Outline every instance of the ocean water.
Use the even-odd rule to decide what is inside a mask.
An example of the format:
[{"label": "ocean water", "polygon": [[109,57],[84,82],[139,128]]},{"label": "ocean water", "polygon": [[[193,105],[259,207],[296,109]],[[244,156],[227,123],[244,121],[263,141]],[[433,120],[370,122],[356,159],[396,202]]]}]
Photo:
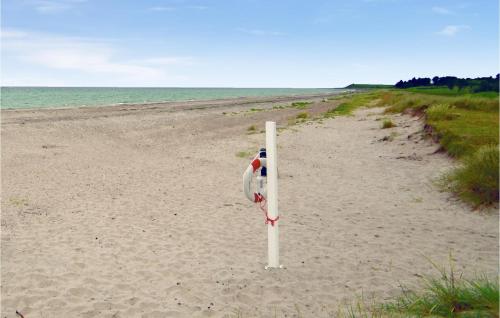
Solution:
[{"label": "ocean water", "polygon": [[103,88],[69,87],[0,87],[0,105],[2,109],[42,108],[61,107],[98,106],[124,104],[144,103],[174,101],[203,100],[243,97],[283,96],[334,93],[343,91],[342,89],[320,88]]}]

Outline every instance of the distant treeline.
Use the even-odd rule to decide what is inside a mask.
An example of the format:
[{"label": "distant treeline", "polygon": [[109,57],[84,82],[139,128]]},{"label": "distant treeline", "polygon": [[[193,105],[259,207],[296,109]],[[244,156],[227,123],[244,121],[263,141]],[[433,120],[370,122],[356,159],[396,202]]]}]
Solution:
[{"label": "distant treeline", "polygon": [[457,88],[460,90],[465,89],[471,92],[499,91],[499,73],[493,78],[492,76],[488,77],[468,78],[459,78],[451,76],[440,77],[436,76],[432,78],[413,78],[407,81],[403,81],[401,80],[395,84],[395,88],[406,88],[428,86],[445,86],[450,89]]}]

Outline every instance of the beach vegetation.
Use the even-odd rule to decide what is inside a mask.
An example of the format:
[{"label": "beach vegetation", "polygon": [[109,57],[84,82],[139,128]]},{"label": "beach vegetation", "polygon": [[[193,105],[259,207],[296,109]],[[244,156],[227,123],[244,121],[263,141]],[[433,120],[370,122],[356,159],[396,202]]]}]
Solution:
[{"label": "beach vegetation", "polygon": [[447,104],[437,104],[429,107],[426,111],[427,119],[436,121],[437,120],[450,120],[459,116],[459,114],[454,112],[453,113],[454,107]]},{"label": "beach vegetation", "polygon": [[[433,265],[439,272],[438,276],[421,276],[420,287],[415,290],[402,286],[400,294],[384,302],[377,302],[376,298],[367,299],[362,294],[357,300],[350,302],[342,302],[336,311],[328,312],[326,317],[349,318],[420,318],[425,317],[442,318],[490,318],[499,317],[499,283],[497,278],[493,279],[485,275],[479,275],[470,279],[465,278],[461,273],[457,273],[451,265],[449,270]],[[302,313],[299,307],[295,304],[296,317],[302,317]],[[241,311],[235,311],[235,317],[243,317]],[[277,317],[275,309],[274,317]]]},{"label": "beach vegetation", "polygon": [[291,105],[292,108],[301,109],[307,109],[310,104],[313,104],[310,102],[293,102]]},{"label": "beach vegetation", "polygon": [[257,131],[257,129],[256,125],[252,125],[248,127],[247,130],[249,132],[253,132]]},{"label": "beach vegetation", "polygon": [[403,288],[402,294],[393,301],[383,304],[380,308],[380,312],[384,313],[388,316],[411,317],[498,317],[499,311],[499,285],[497,279],[493,280],[485,276],[480,276],[473,279],[466,279],[454,272],[453,267],[448,271],[440,270],[440,277],[423,277],[423,289],[418,292],[411,291]]},{"label": "beach vegetation", "polygon": [[463,160],[463,165],[453,171],[445,177],[446,182],[445,185],[447,185],[465,201],[469,202],[476,206],[484,205],[488,205],[499,201],[499,150],[498,145],[485,145],[480,148],[474,153]]},{"label": "beach vegetation", "polygon": [[296,115],[297,120],[298,119],[307,119],[309,116],[307,112],[302,112]]},{"label": "beach vegetation", "polygon": [[499,284],[498,277],[492,278],[485,275],[477,275],[470,279],[465,278],[462,273],[457,273],[454,268],[451,255],[449,269],[439,266],[429,260],[433,267],[439,272],[439,276],[421,276],[420,287],[415,291],[402,286],[401,294],[383,303],[377,303],[373,298],[369,303],[362,298],[355,302],[340,307],[335,317],[355,318],[360,317],[382,318],[395,317],[401,318],[414,317],[446,317],[453,318],[468,317],[487,318],[499,317]]},{"label": "beach vegetation", "polygon": [[419,116],[425,120],[425,133],[440,144],[442,149],[452,157],[456,158],[460,161],[461,165],[444,178],[445,182],[441,184],[444,188],[452,191],[465,201],[477,206],[498,202],[499,176],[498,156],[499,134],[499,98],[496,92],[465,93],[457,88],[415,88],[401,90],[381,90],[355,94],[337,107],[328,111],[324,115],[325,119],[339,115],[348,115],[361,106],[376,106],[385,107],[385,113],[406,113]]},{"label": "beach vegetation", "polygon": [[499,93],[495,91],[491,91],[471,93],[469,90],[463,89],[461,90],[456,87],[451,89],[445,86],[446,87],[417,87],[409,88],[404,91],[407,91],[417,93],[430,95],[451,96],[470,96],[472,95],[476,97],[493,98],[497,98],[499,95]]},{"label": "beach vegetation", "polygon": [[236,156],[240,158],[250,158],[258,152],[255,150],[248,150],[246,151],[240,151],[236,153]]},{"label": "beach vegetation", "polygon": [[380,92],[370,92],[367,93],[352,94],[349,99],[339,105],[338,106],[327,111],[324,115],[325,118],[332,118],[337,116],[348,115],[352,115],[352,112],[356,109],[363,106],[374,106],[374,101],[378,100],[378,96],[380,95]]},{"label": "beach vegetation", "polygon": [[257,112],[264,111],[264,109],[260,108],[252,108],[248,111],[253,112]]},{"label": "beach vegetation", "polygon": [[396,126],[392,121],[391,119],[385,119],[382,124],[382,129],[392,128]]}]

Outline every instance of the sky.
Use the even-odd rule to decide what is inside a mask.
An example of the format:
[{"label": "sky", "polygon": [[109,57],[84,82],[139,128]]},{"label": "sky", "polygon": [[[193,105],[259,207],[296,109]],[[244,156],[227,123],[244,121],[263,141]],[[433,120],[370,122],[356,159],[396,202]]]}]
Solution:
[{"label": "sky", "polygon": [[169,87],[342,87],[351,83],[394,83],[401,79],[450,75],[462,77],[490,76],[499,72],[499,9],[497,0],[354,0],[350,1],[212,0],[1,0],[1,86],[80,86]]}]

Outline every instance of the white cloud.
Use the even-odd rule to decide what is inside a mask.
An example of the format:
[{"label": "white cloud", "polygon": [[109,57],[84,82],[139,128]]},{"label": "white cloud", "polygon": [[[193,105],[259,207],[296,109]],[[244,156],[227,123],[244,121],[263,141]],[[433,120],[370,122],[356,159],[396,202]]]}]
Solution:
[{"label": "white cloud", "polygon": [[166,11],[174,11],[175,9],[174,7],[159,6],[153,7],[152,7],[147,10],[154,11],[159,11],[157,12]]},{"label": "white cloud", "polygon": [[189,9],[200,10],[207,10],[208,8],[207,6],[199,5],[188,5],[190,6],[185,7]]},{"label": "white cloud", "polygon": [[2,39],[17,38],[21,38],[27,36],[27,33],[22,31],[6,29],[2,29],[0,34]]},{"label": "white cloud", "polygon": [[455,36],[458,32],[463,30],[470,29],[470,27],[466,25],[449,25],[447,26],[446,26],[441,30],[437,32],[437,34],[445,36],[451,37]]},{"label": "white cloud", "polygon": [[136,61],[141,64],[152,65],[192,65],[193,63],[193,58],[189,57],[171,57],[167,56],[169,57],[160,57],[148,58]]},{"label": "white cloud", "polygon": [[252,29],[238,28],[237,30],[243,33],[252,35],[261,36],[280,36],[286,34],[282,32],[268,30],[256,29]]},{"label": "white cloud", "polygon": [[34,0],[30,2],[33,6],[36,11],[43,14],[51,14],[63,12],[73,8],[76,5],[80,3],[86,2],[88,0]]},{"label": "white cloud", "polygon": [[197,10],[201,11],[203,10],[207,10],[209,7],[201,5],[189,5],[185,6],[178,7],[170,6],[157,6],[148,8],[149,11],[163,12],[170,11],[174,11],[178,9],[180,10],[184,9]]},{"label": "white cloud", "polygon": [[[41,68],[52,70],[74,71],[74,75],[83,74],[91,74],[111,78],[118,78],[123,81],[135,82],[142,81],[153,83],[170,79],[176,76],[169,76],[167,67],[177,65],[188,65],[194,60],[190,57],[148,57],[132,60],[119,58],[120,50],[101,40],[95,39],[60,37],[9,29],[8,35],[22,34],[22,36],[2,38],[2,60],[3,64],[15,65],[16,63],[24,66],[24,68],[36,70]],[[2,82],[8,82],[16,76],[15,72],[5,75]]]},{"label": "white cloud", "polygon": [[454,14],[454,12],[446,8],[437,6],[432,7],[432,9],[434,13],[445,15],[449,15]]}]

